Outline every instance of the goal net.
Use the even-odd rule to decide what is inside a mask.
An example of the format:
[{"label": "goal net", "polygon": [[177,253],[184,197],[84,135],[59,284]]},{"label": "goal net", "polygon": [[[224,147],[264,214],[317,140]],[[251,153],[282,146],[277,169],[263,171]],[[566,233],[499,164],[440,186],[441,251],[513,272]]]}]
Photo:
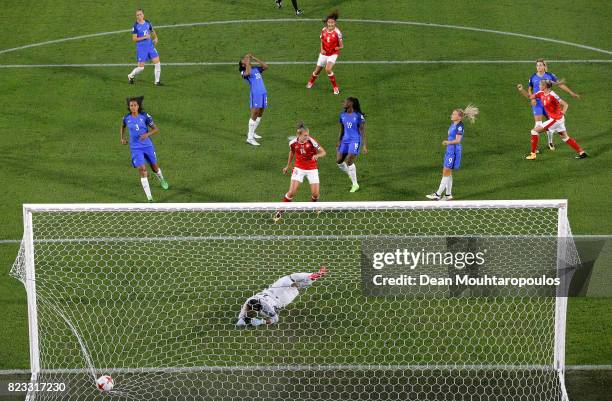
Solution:
[{"label": "goal net", "polygon": [[[570,237],[565,201],[459,201],[455,202],[374,202],[267,204],[160,204],[24,205],[24,239],[11,273],[25,284],[28,300],[32,383],[62,383],[62,391],[31,391],[28,400],[209,400],[213,401],[400,400],[567,400],[564,382],[564,360],[566,297],[515,292],[511,285],[482,291],[464,284],[413,288],[398,286],[370,289],[371,251],[413,247],[443,251],[471,249],[488,252],[487,275],[519,276],[546,269],[554,273],[575,262],[577,255],[562,239]],[[298,272],[315,272],[324,265],[329,273],[300,291],[295,300],[278,312],[279,322],[255,327],[236,327],[238,315],[246,300],[284,276]],[[94,381],[103,374],[113,376],[114,388],[109,393],[98,390]],[[372,271],[421,274],[426,267],[410,268],[396,264],[392,269]],[[477,272],[471,266],[470,277],[484,277],[483,271]],[[522,241],[508,252],[506,241]],[[274,222],[273,217],[282,208],[280,220]]]}]

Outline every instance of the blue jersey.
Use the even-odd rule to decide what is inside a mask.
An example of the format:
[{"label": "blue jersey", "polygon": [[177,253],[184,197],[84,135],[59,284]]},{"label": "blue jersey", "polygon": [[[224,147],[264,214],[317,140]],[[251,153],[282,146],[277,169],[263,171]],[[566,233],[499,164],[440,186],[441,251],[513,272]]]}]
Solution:
[{"label": "blue jersey", "polygon": [[[151,35],[153,31],[152,25],[149,20],[145,20],[142,24],[135,22],[133,26],[132,34],[136,35],[138,38],[143,37],[147,35]],[[137,48],[149,48],[153,46],[151,38],[136,42]]]},{"label": "blue jersey", "polygon": [[245,75],[246,71],[242,71],[241,74],[244,79],[247,80],[250,86],[252,96],[253,95],[261,95],[266,94],[266,89],[263,80],[262,74],[262,70],[258,67],[252,67],[250,75]]},{"label": "blue jersey", "polygon": [[140,113],[135,117],[130,113],[123,117],[123,126],[128,128],[129,134],[129,141],[130,149],[141,149],[153,146],[153,143],[150,137],[140,141],[139,137],[149,131],[148,127],[155,127],[153,119],[148,113]]},{"label": "blue jersey", "polygon": [[542,77],[535,73],[530,77],[529,82],[529,86],[531,89],[533,95],[539,91],[540,91],[539,82],[542,80],[550,80],[554,82],[557,82],[557,78],[554,74],[547,72],[545,72]]},{"label": "blue jersey", "polygon": [[[463,140],[464,130],[464,125],[461,121],[456,124],[452,122],[448,130],[448,136],[447,141],[455,141],[457,134],[462,136],[461,140]],[[461,151],[462,146],[460,141],[460,143],[452,145],[447,145],[446,153],[450,152]]]},{"label": "blue jersey", "polygon": [[359,129],[361,125],[365,123],[365,119],[364,115],[358,112],[349,113],[345,112],[341,112],[339,116],[339,121],[343,126],[344,130],[341,142],[345,143],[354,142],[361,142],[361,137]]}]

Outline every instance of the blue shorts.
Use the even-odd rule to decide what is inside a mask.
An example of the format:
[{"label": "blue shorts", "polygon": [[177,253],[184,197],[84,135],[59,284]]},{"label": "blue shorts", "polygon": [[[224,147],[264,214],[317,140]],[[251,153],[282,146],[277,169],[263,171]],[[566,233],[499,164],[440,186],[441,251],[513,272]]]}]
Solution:
[{"label": "blue shorts", "polygon": [[532,106],[533,115],[536,116],[547,116],[547,115],[542,104],[540,99],[535,99],[536,101],[536,105],[534,106]]},{"label": "blue shorts", "polygon": [[267,108],[267,93],[259,94],[255,94],[251,93],[250,96],[250,107],[251,109],[258,108]]},{"label": "blue shorts", "polygon": [[136,149],[131,149],[132,163],[133,167],[137,168],[145,164],[145,162],[151,165],[157,163],[156,153],[155,152],[154,147],[150,146],[152,147],[148,147]]},{"label": "blue shorts", "polygon": [[453,152],[449,152],[445,153],[443,167],[455,170],[460,168],[461,156],[461,150],[459,149],[460,150],[456,150]]},{"label": "blue shorts", "polygon": [[150,46],[152,47],[144,48],[137,48],[137,60],[139,63],[154,59],[155,58],[160,56],[154,46]]},{"label": "blue shorts", "polygon": [[337,150],[339,154],[340,153],[343,154],[348,154],[359,155],[360,153],[360,142],[341,142]]}]

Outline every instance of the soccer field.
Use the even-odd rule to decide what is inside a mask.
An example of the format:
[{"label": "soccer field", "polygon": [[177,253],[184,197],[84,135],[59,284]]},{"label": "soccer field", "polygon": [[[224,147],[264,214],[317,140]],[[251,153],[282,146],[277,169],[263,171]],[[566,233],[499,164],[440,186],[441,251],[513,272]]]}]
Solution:
[{"label": "soccer field", "polygon": [[[153,115],[161,133],[153,138],[161,167],[172,187],[165,192],[151,179],[153,194],[157,202],[279,202],[287,189],[289,177],[281,174],[288,153],[287,136],[294,135],[297,122],[304,120],[329,155],[320,161],[321,201],[421,200],[438,186],[450,111],[474,102],[481,110],[475,125],[467,124],[461,169],[454,174],[454,196],[458,199],[569,199],[569,220],[574,234],[612,234],[610,179],[612,175],[609,120],[612,64],[612,32],[605,28],[612,16],[612,10],[606,2],[564,0],[547,9],[526,0],[504,4],[479,1],[454,2],[354,1],[303,1],[304,16],[294,17],[289,1],[281,11],[274,8],[273,1],[206,1],[173,2],[151,1],[141,4],[159,35],[163,87],[153,86],[153,68],[149,64],[132,87],[125,79],[135,63],[129,29],[133,23],[134,4],[86,2],[78,6],[59,1],[7,2],[0,18],[3,41],[0,50],[0,182],[3,186],[0,196],[0,318],[0,369],[28,369],[27,311],[23,286],[7,274],[19,246],[11,241],[22,237],[22,203],[116,203],[145,201],[136,170],[131,167],[129,149],[119,143],[119,129],[127,96],[144,95],[145,110]],[[549,69],[583,97],[579,100],[556,90],[570,104],[566,124],[569,132],[592,156],[575,161],[573,150],[556,138],[557,151],[545,150],[544,135],[540,140],[541,153],[535,162],[525,162],[533,120],[528,102],[516,92],[515,83],[525,84],[535,69],[534,60],[542,57],[549,60]],[[608,299],[571,299],[568,312],[567,359],[568,365],[612,365],[612,322],[605,318],[612,304]],[[349,195],[350,179],[335,166],[334,149],[338,134],[337,119],[345,96],[359,97],[366,116],[370,152],[356,160],[361,190]],[[346,45],[334,70],[343,93],[334,97],[324,72],[311,91],[304,87],[316,61],[322,17],[337,7]],[[262,146],[255,148],[244,143],[248,118],[249,87],[240,77],[236,62],[249,51],[271,65],[264,75],[269,105],[258,130]],[[601,400],[610,388],[610,374],[596,372],[573,382],[568,372],[570,399],[574,393]],[[309,200],[307,186],[303,184],[296,201]],[[374,350],[384,347],[384,335],[379,343],[366,345]],[[233,310],[219,312],[222,317],[234,317]],[[521,220],[516,226],[536,224]],[[197,360],[193,366],[211,361]]]}]

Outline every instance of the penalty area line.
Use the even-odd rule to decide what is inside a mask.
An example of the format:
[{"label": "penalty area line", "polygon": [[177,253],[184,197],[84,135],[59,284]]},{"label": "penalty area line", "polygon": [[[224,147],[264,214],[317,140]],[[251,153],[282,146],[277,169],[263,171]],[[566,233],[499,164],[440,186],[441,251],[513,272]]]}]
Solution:
[{"label": "penalty area line", "polygon": [[[336,64],[369,65],[385,65],[452,64],[533,64],[533,60],[348,60],[339,62]],[[0,64],[0,68],[6,69],[35,68],[86,68],[133,67],[135,63],[60,63],[56,64]],[[234,66],[236,62],[163,62],[163,66],[181,67],[200,66]],[[570,64],[607,64],[612,63],[612,59],[569,59],[567,60],[546,60],[551,63]],[[315,61],[271,61],[267,64],[274,65],[314,65]]]}]

